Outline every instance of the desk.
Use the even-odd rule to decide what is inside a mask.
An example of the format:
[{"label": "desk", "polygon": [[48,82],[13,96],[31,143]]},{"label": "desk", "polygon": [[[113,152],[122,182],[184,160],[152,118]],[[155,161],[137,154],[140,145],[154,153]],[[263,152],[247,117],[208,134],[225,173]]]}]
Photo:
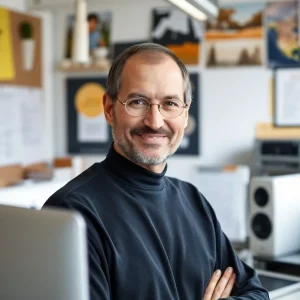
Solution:
[{"label": "desk", "polygon": [[46,181],[40,181],[26,180],[21,184],[4,188],[0,188],[0,205],[7,205],[28,208],[40,209],[51,195],[63,186],[72,178],[71,171],[67,170],[62,171],[64,172],[56,172],[52,180]]},{"label": "desk", "polygon": [[276,258],[268,257],[257,256],[253,257],[253,266],[258,269],[274,272],[278,272],[283,273],[288,275],[299,276],[300,276],[300,252],[296,253],[279,257]]},{"label": "desk", "polygon": [[261,270],[257,270],[258,275],[261,281],[263,287],[269,291],[269,295],[271,300],[300,300],[300,277],[298,277],[271,272]]}]

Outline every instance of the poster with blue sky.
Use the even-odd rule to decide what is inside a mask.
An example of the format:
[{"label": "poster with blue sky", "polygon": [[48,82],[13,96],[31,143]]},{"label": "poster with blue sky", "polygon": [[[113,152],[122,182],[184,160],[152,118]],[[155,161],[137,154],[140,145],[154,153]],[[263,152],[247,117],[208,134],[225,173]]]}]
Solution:
[{"label": "poster with blue sky", "polygon": [[246,66],[252,66],[263,65],[265,62],[265,53],[264,30],[263,23],[264,3],[256,2],[242,3],[224,5],[220,7],[219,15],[215,21],[208,21],[206,31],[206,67],[223,67]]},{"label": "poster with blue sky", "polygon": [[293,1],[275,2],[269,2],[266,7],[266,20],[267,32],[268,66],[271,68],[300,66],[300,55],[299,32],[299,1]]}]

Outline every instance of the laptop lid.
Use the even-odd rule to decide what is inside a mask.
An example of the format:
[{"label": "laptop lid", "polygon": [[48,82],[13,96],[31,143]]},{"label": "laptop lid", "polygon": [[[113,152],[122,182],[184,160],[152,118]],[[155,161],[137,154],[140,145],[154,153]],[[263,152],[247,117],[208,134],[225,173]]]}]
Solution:
[{"label": "laptop lid", "polygon": [[88,267],[86,233],[86,226],[83,217],[75,212],[52,209],[44,209],[40,211],[0,205],[0,300],[54,300],[88,300],[89,293],[88,286]]}]

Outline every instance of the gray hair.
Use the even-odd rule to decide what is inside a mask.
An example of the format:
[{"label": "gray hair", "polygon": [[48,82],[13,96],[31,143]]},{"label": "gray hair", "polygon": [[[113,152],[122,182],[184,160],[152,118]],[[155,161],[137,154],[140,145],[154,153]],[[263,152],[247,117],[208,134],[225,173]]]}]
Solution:
[{"label": "gray hair", "polygon": [[130,57],[136,54],[145,52],[166,54],[170,57],[176,62],[182,73],[183,78],[184,82],[184,100],[186,104],[190,104],[192,97],[192,91],[191,84],[188,71],[182,61],[171,51],[167,48],[161,45],[153,43],[141,43],[133,46],[127,49],[116,58],[113,63],[111,67],[108,75],[106,92],[109,97],[114,101],[116,100],[118,94],[121,87],[121,78],[123,69],[125,64]]}]

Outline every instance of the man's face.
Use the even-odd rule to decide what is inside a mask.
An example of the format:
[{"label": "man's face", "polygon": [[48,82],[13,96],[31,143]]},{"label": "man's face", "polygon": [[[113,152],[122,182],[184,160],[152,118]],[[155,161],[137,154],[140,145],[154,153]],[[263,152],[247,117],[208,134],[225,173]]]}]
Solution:
[{"label": "man's face", "polygon": [[88,23],[89,23],[89,31],[91,32],[95,31],[95,30],[97,26],[97,20],[92,18],[93,19],[90,19]]},{"label": "man's face", "polygon": [[[111,105],[111,111],[106,116],[108,123],[112,125],[112,130],[114,141],[116,151],[139,165],[148,166],[156,166],[155,169],[159,172],[163,170],[167,158],[177,150],[183,137],[185,127],[187,126],[188,112],[186,108],[181,115],[172,119],[165,118],[160,113],[157,105],[152,106],[146,115],[139,117],[133,117],[126,112],[124,105],[117,101],[115,104]],[[158,63],[149,62],[145,56],[139,54],[130,58],[125,65],[123,70],[121,82],[121,89],[118,95],[119,99],[124,102],[129,98],[131,94],[140,94],[152,103],[160,104],[163,100],[178,97],[184,104],[184,86],[182,74],[178,66],[172,59],[167,56],[163,56]]]}]

